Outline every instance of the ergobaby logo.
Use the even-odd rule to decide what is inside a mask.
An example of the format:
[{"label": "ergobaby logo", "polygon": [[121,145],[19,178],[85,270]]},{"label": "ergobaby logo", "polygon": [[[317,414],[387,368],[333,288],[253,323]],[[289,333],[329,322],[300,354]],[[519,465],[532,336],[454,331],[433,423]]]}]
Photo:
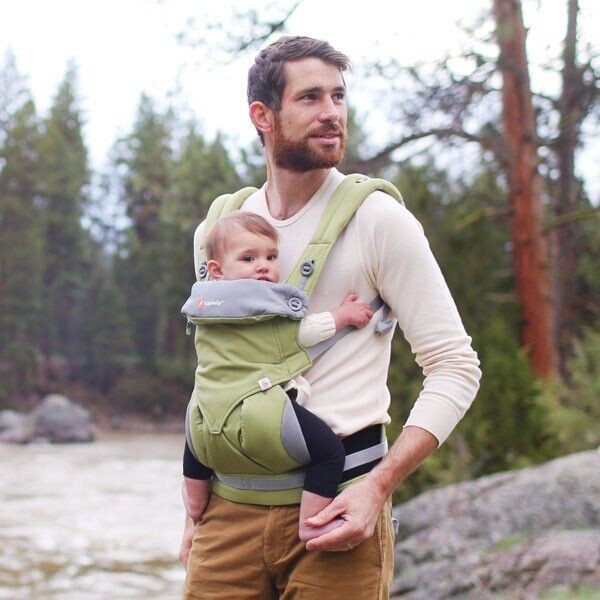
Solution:
[{"label": "ergobaby logo", "polygon": [[209,299],[199,298],[197,301],[197,308],[200,309],[207,307],[216,306],[221,306],[224,302],[224,300],[213,299]]}]

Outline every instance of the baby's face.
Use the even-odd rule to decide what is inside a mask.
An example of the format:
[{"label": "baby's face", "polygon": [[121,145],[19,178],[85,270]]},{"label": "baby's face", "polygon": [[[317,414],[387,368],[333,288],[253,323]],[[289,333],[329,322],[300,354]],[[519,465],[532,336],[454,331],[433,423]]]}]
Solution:
[{"label": "baby's face", "polygon": [[241,229],[235,236],[234,240],[230,243],[225,255],[221,261],[222,278],[227,280],[242,279],[253,279],[274,282],[278,282],[280,276],[279,272],[278,249],[276,241],[264,236],[255,234]]}]

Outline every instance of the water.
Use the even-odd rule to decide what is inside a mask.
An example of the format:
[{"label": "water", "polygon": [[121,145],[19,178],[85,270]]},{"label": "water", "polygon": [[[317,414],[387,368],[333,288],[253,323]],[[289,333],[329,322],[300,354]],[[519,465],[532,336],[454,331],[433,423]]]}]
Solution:
[{"label": "water", "polygon": [[177,558],[183,521],[183,511],[180,498],[182,435],[139,435],[113,434],[99,438],[94,444],[54,446],[47,445],[17,446],[0,444],[0,599],[13,600],[23,599],[98,600],[138,598],[168,600],[180,597],[184,574]]}]

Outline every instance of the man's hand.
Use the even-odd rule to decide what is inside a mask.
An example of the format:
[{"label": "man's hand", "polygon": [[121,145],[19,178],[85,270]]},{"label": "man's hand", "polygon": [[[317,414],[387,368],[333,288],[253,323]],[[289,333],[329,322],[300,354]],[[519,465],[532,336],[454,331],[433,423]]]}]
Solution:
[{"label": "man's hand", "polygon": [[308,551],[349,551],[373,535],[376,524],[388,496],[377,491],[366,478],[354,484],[349,486],[323,510],[315,516],[306,521],[311,526],[323,526],[339,516],[346,522],[344,524],[330,532],[307,542],[306,547]]},{"label": "man's hand", "polygon": [[182,539],[179,554],[179,559],[184,569],[187,569],[187,565],[190,552],[195,529],[194,524],[191,518],[186,515],[186,517]]},{"label": "man's hand", "polygon": [[331,504],[313,518],[307,520],[308,525],[322,526],[339,516],[347,522],[331,532],[309,541],[306,546],[307,550],[347,551],[369,538],[373,533],[377,520],[386,501],[396,487],[421,464],[423,460],[437,448],[439,442],[431,433],[416,426],[406,426],[381,462],[363,479],[345,488],[340,495],[335,498]]}]

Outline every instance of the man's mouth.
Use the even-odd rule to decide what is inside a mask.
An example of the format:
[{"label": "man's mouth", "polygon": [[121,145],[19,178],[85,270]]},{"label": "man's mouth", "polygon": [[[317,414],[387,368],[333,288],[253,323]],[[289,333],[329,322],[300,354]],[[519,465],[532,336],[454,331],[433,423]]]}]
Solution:
[{"label": "man's mouth", "polygon": [[340,133],[336,132],[317,132],[319,133],[312,134],[311,137],[323,139],[331,139],[338,138],[340,137]]},{"label": "man's mouth", "polygon": [[341,136],[339,133],[331,132],[322,132],[324,133],[315,134],[311,135],[311,138],[316,140],[323,145],[328,146],[332,146],[338,143],[339,140],[341,140]]}]

